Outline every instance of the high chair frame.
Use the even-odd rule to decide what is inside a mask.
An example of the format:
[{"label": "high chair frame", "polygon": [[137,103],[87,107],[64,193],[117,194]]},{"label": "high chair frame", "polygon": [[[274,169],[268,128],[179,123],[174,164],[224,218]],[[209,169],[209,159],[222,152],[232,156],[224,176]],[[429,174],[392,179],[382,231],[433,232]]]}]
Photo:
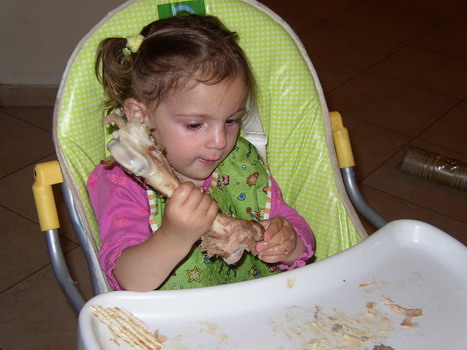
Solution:
[{"label": "high chair frame", "polygon": [[[327,246],[320,241],[321,234],[327,237],[327,217],[317,219],[320,223],[315,233],[321,250],[318,259],[323,259],[351,246],[367,236],[345,192],[345,187],[358,211],[378,228],[386,222],[366,204],[358,189],[353,172],[354,164],[348,134],[337,112],[328,113],[327,108],[317,75],[300,41],[291,28],[271,10],[254,0],[200,0],[178,1],[156,0],[131,0],[108,14],[78,45],[69,61],[60,87],[54,112],[54,139],[59,160],[36,165],[33,190],[41,228],[44,233],[53,269],[60,286],[74,309],[79,312],[85,302],[68,271],[58,239],[59,222],[52,190],[53,185],[61,183],[67,207],[74,230],[87,259],[94,296],[111,290],[97,260],[98,243],[96,224],[89,223],[89,214],[81,203],[84,179],[98,160],[95,156],[88,159],[77,159],[74,164],[68,158],[71,151],[80,151],[81,145],[70,141],[70,136],[60,134],[59,118],[81,113],[79,108],[63,107],[70,94],[67,90],[68,86],[77,81],[82,85],[92,85],[88,94],[90,99],[103,99],[102,93],[97,97],[93,97],[98,90],[93,82],[82,82],[76,72],[78,63],[84,62],[93,67],[92,49],[103,36],[115,35],[110,24],[121,20],[120,15],[126,11],[134,11],[139,6],[139,11],[152,7],[160,9],[182,4],[183,6],[200,4],[210,9],[209,14],[225,14],[232,7],[244,14],[258,16],[258,21],[273,33],[288,38],[286,44],[294,51],[282,53],[294,57],[293,69],[294,79],[301,81],[301,74],[308,75],[303,78],[313,90],[310,94],[299,91],[301,95],[293,97],[304,101],[303,109],[308,113],[314,113],[318,130],[325,132],[318,140],[327,153],[319,159],[326,168],[326,180],[333,180],[326,190],[340,199],[333,209],[338,211],[332,220],[337,221],[339,241]],[[266,156],[267,133],[274,139],[275,158],[271,168],[278,182],[286,183],[283,189],[284,198],[292,205],[307,206],[307,197],[302,193],[297,181],[286,181],[288,174],[297,177],[296,168],[280,166],[291,160],[277,155],[281,145],[288,145],[293,134],[288,134],[286,138],[280,135],[281,130],[274,129],[270,124],[262,125],[262,115],[275,113],[267,102],[276,103],[275,99],[283,98],[274,84],[282,81],[261,81],[257,85],[267,91],[261,97],[257,113],[244,128],[244,135]],[[297,165],[306,170],[311,166],[309,153],[320,151],[308,149],[303,152],[301,143],[293,150],[301,160],[305,156],[305,165]],[[249,25],[247,20],[227,16],[229,29],[239,31],[241,41],[243,26]],[[248,57],[253,58],[252,66],[258,70],[262,67],[258,58],[262,53],[258,53],[251,47],[244,48]],[[123,37],[136,34],[133,29],[126,28],[119,34]],[[253,37],[246,36],[239,44],[248,46],[250,40],[254,42]],[[299,127],[290,132],[306,135]],[[281,105],[277,110],[282,113],[289,107]],[[99,120],[99,114],[95,109],[90,109],[95,117]],[[340,166],[343,178],[336,175]],[[313,99],[313,104],[304,98]],[[82,176],[76,181],[77,174]],[[309,212],[315,209],[305,209]]]}]

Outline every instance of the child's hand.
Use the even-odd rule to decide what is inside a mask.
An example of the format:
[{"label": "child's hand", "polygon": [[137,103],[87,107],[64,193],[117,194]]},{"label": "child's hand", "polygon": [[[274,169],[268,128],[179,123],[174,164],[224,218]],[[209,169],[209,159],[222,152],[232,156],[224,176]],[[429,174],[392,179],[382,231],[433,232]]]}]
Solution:
[{"label": "child's hand", "polygon": [[168,200],[164,211],[161,228],[159,230],[171,238],[182,247],[191,247],[199,238],[211,228],[214,219],[218,212],[218,204],[207,194],[202,192],[190,182],[185,182],[175,190],[170,200]]},{"label": "child's hand", "polygon": [[264,240],[258,243],[256,247],[258,251],[258,257],[263,261],[270,263],[274,263],[281,262],[286,264],[290,264],[296,260],[304,250],[304,245],[298,237],[293,227],[288,220],[281,216],[276,216],[271,219],[260,222],[266,230],[264,234]]}]

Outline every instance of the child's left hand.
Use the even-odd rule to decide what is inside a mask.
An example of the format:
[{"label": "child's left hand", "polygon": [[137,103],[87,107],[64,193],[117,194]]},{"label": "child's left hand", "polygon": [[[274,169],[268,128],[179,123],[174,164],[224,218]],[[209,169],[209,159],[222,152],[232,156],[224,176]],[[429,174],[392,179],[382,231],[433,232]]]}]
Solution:
[{"label": "child's left hand", "polygon": [[281,216],[276,216],[269,220],[259,221],[265,229],[264,237],[263,241],[259,242],[256,247],[258,251],[258,258],[265,262],[272,263],[281,262],[287,264],[293,263],[305,249],[302,241],[298,237],[292,225],[287,219]]}]

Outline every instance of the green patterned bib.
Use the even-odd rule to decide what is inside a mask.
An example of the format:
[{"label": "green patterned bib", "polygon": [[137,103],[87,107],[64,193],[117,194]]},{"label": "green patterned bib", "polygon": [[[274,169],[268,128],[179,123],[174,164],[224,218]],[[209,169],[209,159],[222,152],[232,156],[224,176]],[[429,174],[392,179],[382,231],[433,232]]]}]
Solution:
[{"label": "green patterned bib", "polygon": [[[240,136],[233,150],[214,172],[209,190],[212,196],[218,203],[221,213],[249,220],[263,220],[269,218],[271,199],[271,180],[269,171],[263,160],[259,155],[253,145]],[[234,265],[228,265],[220,258],[209,258],[195,245],[187,256],[175,269],[159,289],[176,289],[193,288],[218,285],[254,279],[279,272],[277,266],[265,263],[246,251],[241,260]],[[165,199],[160,196],[152,190],[148,190],[148,196],[151,212],[150,223],[154,233],[161,224]]]}]

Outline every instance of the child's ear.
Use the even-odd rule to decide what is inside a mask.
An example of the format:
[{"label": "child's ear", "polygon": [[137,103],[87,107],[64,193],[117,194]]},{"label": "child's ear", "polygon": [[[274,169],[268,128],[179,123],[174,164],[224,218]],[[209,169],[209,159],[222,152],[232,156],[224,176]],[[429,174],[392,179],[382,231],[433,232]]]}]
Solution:
[{"label": "child's ear", "polygon": [[145,104],[133,98],[129,98],[124,101],[124,111],[126,116],[129,121],[136,119],[143,123],[147,123],[148,121],[148,112]]}]

